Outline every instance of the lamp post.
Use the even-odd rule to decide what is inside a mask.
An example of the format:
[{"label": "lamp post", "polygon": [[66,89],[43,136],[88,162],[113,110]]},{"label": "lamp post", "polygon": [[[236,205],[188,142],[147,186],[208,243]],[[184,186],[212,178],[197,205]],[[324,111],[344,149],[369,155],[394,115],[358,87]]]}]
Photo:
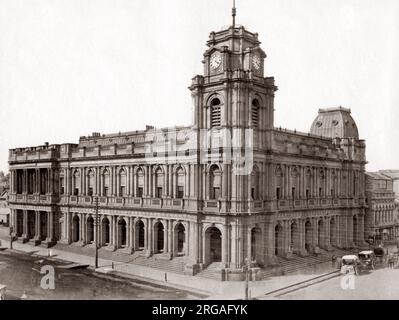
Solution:
[{"label": "lamp post", "polygon": [[98,197],[95,197],[95,232],[95,269],[99,268],[98,267],[98,234],[99,229],[98,212],[98,204],[99,200]]},{"label": "lamp post", "polygon": [[249,277],[250,261],[247,257],[245,260],[245,264],[244,268],[245,272],[245,300],[249,300]]},{"label": "lamp post", "polygon": [[10,249],[13,249],[13,228],[14,227],[10,226]]}]

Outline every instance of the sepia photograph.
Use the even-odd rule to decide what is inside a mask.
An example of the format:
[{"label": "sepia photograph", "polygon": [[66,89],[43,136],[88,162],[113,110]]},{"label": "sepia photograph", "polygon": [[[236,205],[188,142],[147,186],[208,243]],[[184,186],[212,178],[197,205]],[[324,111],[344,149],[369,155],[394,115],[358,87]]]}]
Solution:
[{"label": "sepia photograph", "polygon": [[261,305],[268,300],[399,300],[399,72],[399,1],[391,0],[0,0],[0,300],[98,300],[151,301],[146,310],[149,316],[173,315],[177,318],[216,315],[249,316],[251,299]]}]

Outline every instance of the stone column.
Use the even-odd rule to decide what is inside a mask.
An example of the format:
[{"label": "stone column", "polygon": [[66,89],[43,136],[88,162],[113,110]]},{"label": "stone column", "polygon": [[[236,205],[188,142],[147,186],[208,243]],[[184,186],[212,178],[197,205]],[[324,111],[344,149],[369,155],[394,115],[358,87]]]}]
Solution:
[{"label": "stone column", "polygon": [[359,245],[363,245],[365,241],[364,238],[364,214],[359,214],[358,217],[358,239]]},{"label": "stone column", "polygon": [[174,256],[173,235],[174,237],[173,228],[173,220],[167,220],[168,230],[168,248],[167,250],[170,258],[172,258]]},{"label": "stone column", "polygon": [[268,219],[265,224],[265,231],[266,255],[267,259],[265,263],[268,265],[273,265],[276,263],[275,248],[275,233],[274,222],[272,219]]},{"label": "stone column", "polygon": [[331,238],[330,221],[331,218],[327,217],[326,216],[324,220],[325,226],[325,235],[324,239],[325,243],[325,249],[330,250],[331,248],[330,238]]},{"label": "stone column", "polygon": [[151,256],[153,252],[153,233],[152,218],[147,218],[146,221],[147,221],[146,224],[146,254],[147,256]]},{"label": "stone column", "polygon": [[52,243],[54,240],[54,213],[49,211],[48,213],[47,211],[47,237],[46,242],[48,243]]},{"label": "stone column", "polygon": [[228,267],[228,229],[226,224],[223,225],[222,236],[222,261],[223,267]]},{"label": "stone column", "polygon": [[251,249],[252,249],[252,243],[251,230],[251,226],[247,226],[246,229],[247,243],[246,258],[250,261],[252,262],[252,257],[254,254]]},{"label": "stone column", "polygon": [[116,189],[115,194],[118,197],[122,196],[120,194],[120,175],[119,173],[120,169],[121,168],[117,167],[115,169],[115,191]]},{"label": "stone column", "polygon": [[286,220],[288,221],[284,221],[284,223],[285,227],[283,228],[287,231],[283,234],[285,235],[284,237],[286,240],[286,242],[284,250],[287,257],[290,257],[292,252],[291,243],[291,226],[290,221]]},{"label": "stone column", "polygon": [[82,213],[81,216],[81,228],[82,232],[81,233],[82,243],[83,245],[87,244],[87,236],[86,219],[86,214]]},{"label": "stone column", "polygon": [[300,219],[298,220],[299,236],[299,253],[301,256],[305,256],[308,254],[306,249],[305,246],[305,221],[304,219]]},{"label": "stone column", "polygon": [[40,216],[40,211],[35,211],[35,234],[34,236],[35,244],[39,242],[41,239]]},{"label": "stone column", "polygon": [[117,230],[118,226],[117,216],[113,215],[115,216],[112,216],[113,225],[112,227],[113,231],[112,238],[112,249],[115,251],[118,245],[118,237],[117,239],[118,234]]},{"label": "stone column", "polygon": [[319,247],[318,238],[318,219],[317,217],[313,217],[312,219],[313,231],[313,246],[315,250],[317,246],[318,247]]},{"label": "stone column", "polygon": [[346,218],[347,218],[347,235],[348,235],[347,239],[349,247],[351,247],[351,248],[355,246],[354,240],[353,229],[353,217],[352,213],[349,213]]},{"label": "stone column", "polygon": [[132,253],[134,252],[136,248],[135,245],[135,217],[130,217],[129,220],[130,224],[129,224],[130,242],[130,249]]}]

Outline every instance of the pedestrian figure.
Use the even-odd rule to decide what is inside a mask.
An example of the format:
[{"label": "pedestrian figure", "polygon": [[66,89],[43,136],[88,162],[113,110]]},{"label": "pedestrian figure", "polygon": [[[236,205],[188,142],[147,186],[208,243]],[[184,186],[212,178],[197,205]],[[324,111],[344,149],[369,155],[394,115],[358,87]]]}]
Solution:
[{"label": "pedestrian figure", "polygon": [[389,269],[393,269],[394,266],[394,262],[393,255],[391,252],[388,257],[388,267]]},{"label": "pedestrian figure", "polygon": [[332,268],[336,268],[337,257],[334,255],[332,255]]}]

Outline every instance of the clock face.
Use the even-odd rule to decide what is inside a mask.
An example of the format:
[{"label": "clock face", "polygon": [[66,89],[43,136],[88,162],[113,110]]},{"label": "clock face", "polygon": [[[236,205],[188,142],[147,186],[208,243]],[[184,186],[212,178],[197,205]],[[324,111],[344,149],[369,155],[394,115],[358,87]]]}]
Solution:
[{"label": "clock face", "polygon": [[217,69],[221,64],[222,62],[222,58],[220,54],[217,53],[212,56],[210,61],[210,65],[213,70]]},{"label": "clock face", "polygon": [[259,56],[258,55],[254,55],[256,56],[253,56],[252,61],[253,67],[257,70],[259,70],[261,66],[261,60]]}]

